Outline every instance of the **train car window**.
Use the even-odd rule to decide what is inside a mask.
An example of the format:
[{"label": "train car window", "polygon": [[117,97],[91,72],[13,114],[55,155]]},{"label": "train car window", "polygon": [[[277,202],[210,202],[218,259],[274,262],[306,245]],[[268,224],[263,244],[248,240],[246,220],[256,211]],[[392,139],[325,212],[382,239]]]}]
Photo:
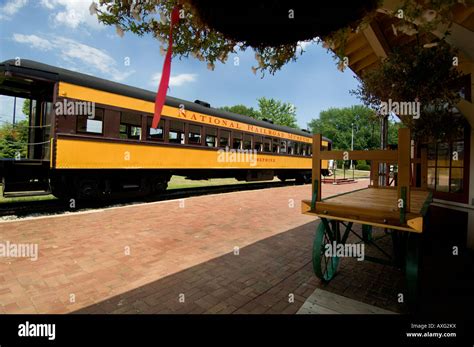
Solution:
[{"label": "train car window", "polygon": [[246,134],[244,134],[243,139],[243,149],[246,150],[251,150],[252,148],[252,135]]},{"label": "train car window", "polygon": [[299,142],[295,142],[295,150],[294,154],[297,155],[301,155],[301,143]]},{"label": "train car window", "polygon": [[99,135],[103,134],[103,129],[104,109],[95,108],[95,113],[93,117],[88,115],[77,115],[76,132],[81,133],[95,134],[99,134]]},{"label": "train car window", "polygon": [[176,121],[172,120],[170,123],[169,138],[169,142],[172,143],[184,144],[185,142],[184,123],[180,121]]},{"label": "train car window", "polygon": [[263,140],[262,136],[254,136],[254,149],[259,152],[261,152],[263,149]]},{"label": "train car window", "polygon": [[[304,143],[302,143],[301,147],[301,151],[302,155],[306,155],[307,154],[307,150],[306,147],[307,149],[308,144]],[[310,147],[312,145],[310,144],[309,144]]]},{"label": "train car window", "polygon": [[286,140],[280,140],[280,153],[286,153],[287,151],[287,144]]},{"label": "train car window", "polygon": [[307,146],[307,155],[310,156],[311,156],[312,150],[312,145],[310,144],[308,145]]},{"label": "train car window", "polygon": [[233,141],[232,148],[235,149],[242,149],[242,133],[233,133]]},{"label": "train car window", "polygon": [[292,141],[287,141],[287,153],[291,155],[292,155],[296,154],[294,152],[294,147],[295,143]]},{"label": "train car window", "polygon": [[221,147],[225,147],[230,146],[230,131],[222,130],[220,130],[220,134],[219,145]]},{"label": "train car window", "polygon": [[304,143],[300,143],[300,149],[299,154],[303,156],[305,155],[305,148],[306,144]]},{"label": "train car window", "polygon": [[277,139],[273,139],[272,142],[272,152],[275,153],[279,153],[280,151],[279,147],[279,143]]},{"label": "train car window", "polygon": [[152,122],[152,117],[148,117],[147,120],[147,139],[156,140],[164,140],[164,138],[165,120],[161,119],[158,125],[158,129],[151,128]]},{"label": "train car window", "polygon": [[216,147],[217,145],[217,129],[215,128],[205,128],[205,145],[208,147]]},{"label": "train car window", "polygon": [[264,138],[264,146],[263,151],[266,152],[271,152],[272,150],[272,139],[270,138]]},{"label": "train car window", "polygon": [[201,127],[199,126],[190,124],[189,126],[188,139],[189,143],[192,144],[201,144]]},{"label": "train car window", "polygon": [[141,140],[141,123],[142,115],[133,113],[122,112],[120,119],[120,138],[125,139],[130,139]]}]

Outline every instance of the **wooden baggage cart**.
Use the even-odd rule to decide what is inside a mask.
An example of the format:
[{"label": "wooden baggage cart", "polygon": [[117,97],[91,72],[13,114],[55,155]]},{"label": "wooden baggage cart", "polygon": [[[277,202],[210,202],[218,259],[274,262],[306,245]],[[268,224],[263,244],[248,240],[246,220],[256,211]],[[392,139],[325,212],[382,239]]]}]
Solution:
[{"label": "wooden baggage cart", "polygon": [[[400,129],[398,136],[398,148],[394,150],[352,151],[321,151],[321,134],[314,135],[313,144],[312,200],[302,200],[302,213],[319,217],[321,221],[318,225],[313,245],[313,269],[319,279],[328,282],[336,275],[341,258],[335,255],[326,256],[326,247],[337,245],[345,245],[350,234],[354,234],[360,241],[376,248],[385,257],[379,258],[365,256],[366,260],[397,266],[404,269],[407,281],[408,302],[411,306],[416,301],[418,274],[418,263],[421,237],[426,228],[426,216],[433,195],[425,189],[411,186],[412,163],[422,163],[422,173],[427,170],[423,165],[427,160],[411,160],[411,142],[409,129]],[[372,170],[372,182],[367,188],[321,199],[321,161],[326,159],[349,160],[370,160],[376,171]],[[378,167],[380,163],[389,164],[397,164],[398,168],[397,186],[378,186]],[[392,235],[393,251],[391,255],[377,245],[377,239],[372,234],[372,227],[384,228],[385,236]],[[360,233],[353,229],[354,224],[362,224]]]}]

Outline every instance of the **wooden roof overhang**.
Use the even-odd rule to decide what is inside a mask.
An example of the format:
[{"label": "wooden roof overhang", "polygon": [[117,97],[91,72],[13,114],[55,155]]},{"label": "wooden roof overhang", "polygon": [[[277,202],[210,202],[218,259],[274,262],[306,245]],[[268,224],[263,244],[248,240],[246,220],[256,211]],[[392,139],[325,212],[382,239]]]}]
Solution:
[{"label": "wooden roof overhang", "polygon": [[[417,40],[416,35],[410,36],[395,29],[396,24],[401,20],[389,14],[395,12],[402,1],[390,0],[384,2],[383,6],[377,10],[377,14],[367,27],[357,32],[350,33],[344,49],[344,54],[348,59],[348,66],[357,76],[362,77],[365,72],[379,65],[384,58],[395,48],[409,46]],[[452,12],[453,22],[450,29],[451,34],[446,41],[458,49],[460,53],[459,62],[459,69],[466,74],[474,74],[474,5],[457,4]],[[467,119],[474,129],[474,103],[462,99],[458,105],[459,110]],[[442,27],[432,32],[429,37],[423,37],[427,40],[442,36],[448,27]],[[471,101],[474,101],[474,93],[473,78],[471,78]]]}]

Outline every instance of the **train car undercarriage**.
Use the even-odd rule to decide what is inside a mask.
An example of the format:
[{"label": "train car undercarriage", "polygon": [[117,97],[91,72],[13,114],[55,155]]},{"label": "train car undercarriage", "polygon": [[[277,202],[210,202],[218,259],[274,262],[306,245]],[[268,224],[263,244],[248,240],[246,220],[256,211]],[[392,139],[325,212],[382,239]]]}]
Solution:
[{"label": "train car undercarriage", "polygon": [[173,175],[183,176],[191,180],[205,180],[217,178],[234,178],[240,181],[252,182],[273,180],[275,176],[282,181],[295,180],[298,185],[311,182],[311,171],[293,170],[289,169],[283,170],[255,169],[251,170],[245,169],[206,169],[178,170],[160,169],[156,170],[130,169],[79,169],[57,170],[49,168],[49,161],[13,160],[0,160],[0,174],[3,186],[3,196],[8,197],[30,196],[50,194],[62,199],[112,199],[116,198],[150,196],[157,195],[165,191],[170,180]]}]

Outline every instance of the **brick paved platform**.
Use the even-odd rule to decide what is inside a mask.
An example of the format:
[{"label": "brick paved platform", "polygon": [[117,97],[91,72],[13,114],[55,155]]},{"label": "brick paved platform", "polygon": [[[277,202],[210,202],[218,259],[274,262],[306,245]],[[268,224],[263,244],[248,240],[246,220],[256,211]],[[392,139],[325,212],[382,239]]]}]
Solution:
[{"label": "brick paved platform", "polygon": [[[295,313],[317,287],[396,312],[404,311],[396,302],[396,294],[403,289],[403,276],[395,269],[376,264],[348,259],[342,261],[339,275],[328,285],[322,285],[311,270],[311,251],[314,232],[318,221],[300,213],[300,200],[310,198],[311,186],[305,185],[189,198],[182,201],[169,201],[58,216],[0,223],[0,242],[23,243],[38,243],[40,256],[36,262],[25,258],[0,258],[0,313],[65,313],[69,312],[92,313]],[[323,192],[327,196],[367,186],[367,180],[353,184],[336,186],[329,184],[324,185]]]}]

